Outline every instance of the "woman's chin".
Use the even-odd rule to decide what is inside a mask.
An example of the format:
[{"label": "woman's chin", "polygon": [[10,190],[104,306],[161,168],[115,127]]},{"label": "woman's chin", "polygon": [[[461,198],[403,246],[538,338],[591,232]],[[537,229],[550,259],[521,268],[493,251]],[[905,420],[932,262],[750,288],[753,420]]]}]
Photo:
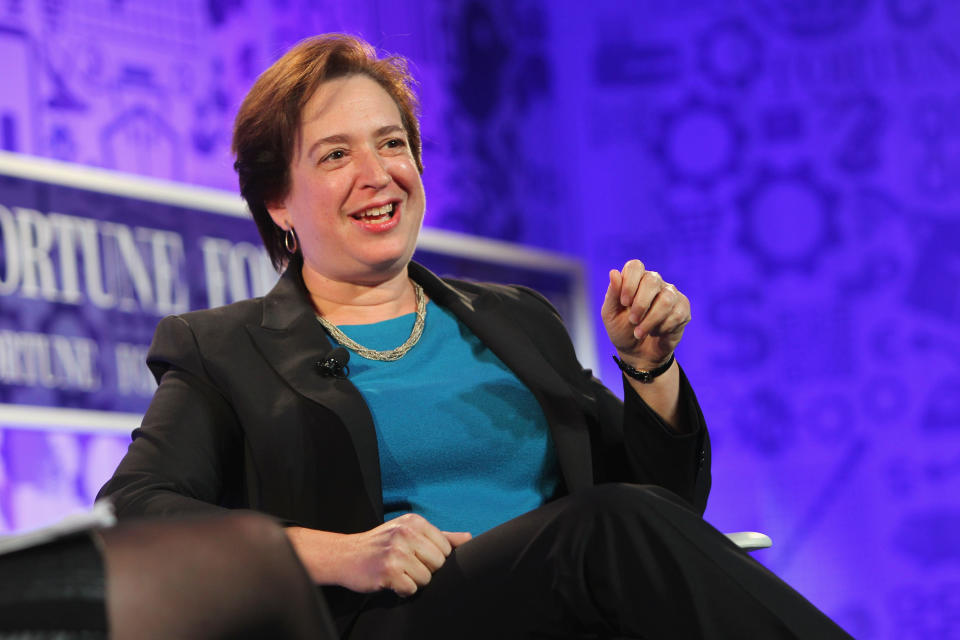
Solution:
[{"label": "woman's chin", "polygon": [[410,261],[412,256],[412,252],[403,251],[363,256],[358,260],[357,269],[359,275],[365,274],[379,280],[385,277],[389,278],[395,276],[400,272],[405,270]]},{"label": "woman's chin", "polygon": [[[368,251],[360,252],[357,257],[360,262],[367,265],[376,270],[405,268],[411,259],[417,244],[406,241],[402,242],[383,242],[376,246],[370,246]],[[391,240],[399,240],[398,237]]]}]

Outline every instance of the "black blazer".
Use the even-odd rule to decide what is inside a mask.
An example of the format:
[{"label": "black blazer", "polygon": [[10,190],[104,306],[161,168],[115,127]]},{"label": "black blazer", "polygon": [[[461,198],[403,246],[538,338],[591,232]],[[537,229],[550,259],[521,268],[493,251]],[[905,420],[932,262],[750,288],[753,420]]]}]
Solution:
[{"label": "black blazer", "polygon": [[[377,442],[369,408],[350,380],[325,377],[316,366],[333,348],[313,311],[297,265],[292,266],[265,297],[163,319],[157,328],[147,362],[160,385],[127,453],[99,496],[112,496],[120,516],[161,515],[226,508],[248,508],[270,514],[287,523],[346,533],[367,531],[384,521]],[[671,430],[626,384],[624,404],[579,365],[571,342],[558,314],[542,296],[526,288],[441,279],[414,262],[408,272],[436,303],[451,310],[530,388],[543,410],[550,427],[562,477],[560,495],[601,482],[616,481],[657,484],[676,492],[702,514],[710,484],[708,434],[694,395],[681,371],[681,410],[692,430],[682,435]]]}]

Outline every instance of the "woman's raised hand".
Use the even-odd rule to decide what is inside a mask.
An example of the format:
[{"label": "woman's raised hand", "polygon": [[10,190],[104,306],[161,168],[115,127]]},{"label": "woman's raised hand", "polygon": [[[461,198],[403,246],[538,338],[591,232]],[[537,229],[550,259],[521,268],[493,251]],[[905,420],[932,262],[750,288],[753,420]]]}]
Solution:
[{"label": "woman's raised hand", "polygon": [[372,592],[387,589],[392,590],[401,596],[409,596],[430,582],[433,572],[440,568],[453,549],[471,539],[471,533],[441,531],[417,514],[406,514],[368,531],[356,534],[339,534],[296,527],[287,528],[287,535],[312,579],[319,584],[336,584],[358,592]]},{"label": "woman's raised hand", "polygon": [[601,311],[603,322],[613,345],[624,359],[638,369],[652,369],[665,362],[673,352],[683,335],[684,328],[691,318],[689,300],[671,284],[664,281],[658,272],[647,270],[640,260],[629,260],[621,270],[611,270],[609,274],[610,282]]}]

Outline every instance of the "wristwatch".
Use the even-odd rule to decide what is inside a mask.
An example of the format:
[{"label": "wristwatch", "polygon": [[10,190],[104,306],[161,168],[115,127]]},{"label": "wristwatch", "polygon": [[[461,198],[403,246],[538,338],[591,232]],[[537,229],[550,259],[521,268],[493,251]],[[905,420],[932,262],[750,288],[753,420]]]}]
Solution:
[{"label": "wristwatch", "polygon": [[676,355],[672,354],[667,362],[651,370],[639,370],[626,363],[622,360],[613,355],[613,359],[624,374],[633,379],[645,384],[650,383],[657,377],[661,375],[667,371],[673,363]]}]

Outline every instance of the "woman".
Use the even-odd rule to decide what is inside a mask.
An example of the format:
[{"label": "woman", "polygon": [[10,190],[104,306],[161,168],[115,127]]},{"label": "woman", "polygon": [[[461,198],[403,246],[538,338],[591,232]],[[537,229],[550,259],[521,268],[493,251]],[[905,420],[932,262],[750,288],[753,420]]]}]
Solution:
[{"label": "woman", "polygon": [[[369,45],[346,35],[311,38],[293,48],[258,79],[237,115],[234,138],[241,189],[282,279],[266,297],[161,321],[147,360],[160,386],[129,451],[101,494],[113,496],[121,517],[245,507],[270,514],[287,524],[286,534],[309,574],[324,590],[346,637],[516,637],[584,633],[641,637],[781,636],[844,637],[821,613],[700,520],[710,483],[707,432],[694,395],[672,355],[691,316],[687,298],[635,260],[612,272],[601,315],[625,375],[623,404],[580,367],[558,315],[541,296],[523,288],[443,280],[411,261],[425,208],[416,103],[402,59],[379,59]],[[346,367],[338,347],[351,350]]]}]

